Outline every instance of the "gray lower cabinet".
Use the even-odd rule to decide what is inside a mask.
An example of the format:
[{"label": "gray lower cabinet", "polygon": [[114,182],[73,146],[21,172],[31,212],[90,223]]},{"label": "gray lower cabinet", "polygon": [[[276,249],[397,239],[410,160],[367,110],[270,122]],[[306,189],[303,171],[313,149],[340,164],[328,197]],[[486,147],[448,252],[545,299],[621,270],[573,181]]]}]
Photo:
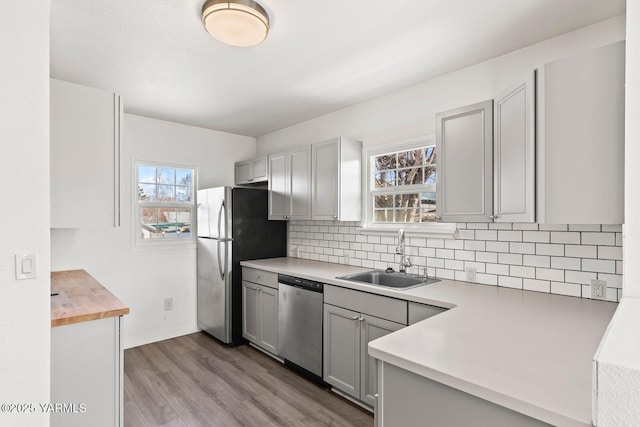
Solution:
[{"label": "gray lower cabinet", "polygon": [[264,286],[246,281],[242,281],[243,309],[243,337],[256,345],[273,354],[277,354],[277,312],[278,290],[268,286]]},{"label": "gray lower cabinet", "polygon": [[51,426],[78,427],[84,426],[111,427],[123,425],[123,348],[121,330],[121,316],[107,318],[53,327],[51,331],[51,404],[59,403],[67,405],[64,411],[52,411],[50,421]]},{"label": "gray lower cabinet", "polygon": [[452,427],[473,426],[484,427],[503,426],[536,427],[550,426],[548,424],[517,412],[405,370],[388,363],[379,362],[377,379],[379,387],[378,400],[376,408],[376,427],[421,427],[425,426]]},{"label": "gray lower cabinet", "polygon": [[375,366],[375,359],[368,355],[367,347],[369,342],[404,327],[405,325],[329,304],[324,304],[324,381],[331,385],[343,393],[373,407],[377,386]]}]

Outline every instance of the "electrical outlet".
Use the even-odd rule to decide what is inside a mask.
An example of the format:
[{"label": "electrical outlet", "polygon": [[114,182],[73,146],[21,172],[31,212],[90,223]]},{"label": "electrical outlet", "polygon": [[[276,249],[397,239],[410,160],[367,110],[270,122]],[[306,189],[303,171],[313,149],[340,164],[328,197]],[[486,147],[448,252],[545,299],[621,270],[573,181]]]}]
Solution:
[{"label": "electrical outlet", "polygon": [[347,252],[345,252],[344,255],[344,263],[347,265],[351,264],[350,263],[350,254]]},{"label": "electrical outlet", "polygon": [[165,298],[164,301],[164,311],[169,311],[173,310],[173,298],[169,297],[171,298]]},{"label": "electrical outlet", "polygon": [[606,300],[606,292],[607,290],[606,281],[602,280],[598,280],[592,279],[591,282],[591,299]]},{"label": "electrical outlet", "polygon": [[477,269],[473,267],[467,267],[466,270],[466,277],[467,281],[471,282],[475,282],[476,281],[476,277]]},{"label": "electrical outlet", "polygon": [[297,258],[299,257],[299,253],[298,248],[297,246],[291,246],[290,249],[290,256]]}]

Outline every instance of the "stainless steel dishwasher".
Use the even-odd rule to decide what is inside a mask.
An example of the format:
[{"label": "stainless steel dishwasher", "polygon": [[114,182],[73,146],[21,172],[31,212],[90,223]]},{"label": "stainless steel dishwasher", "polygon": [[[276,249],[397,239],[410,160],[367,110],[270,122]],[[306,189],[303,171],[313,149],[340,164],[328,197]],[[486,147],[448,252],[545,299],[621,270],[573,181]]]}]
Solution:
[{"label": "stainless steel dishwasher", "polygon": [[318,381],[322,382],[323,327],[323,283],[280,274],[278,274],[278,351],[280,356],[285,359],[285,363]]}]

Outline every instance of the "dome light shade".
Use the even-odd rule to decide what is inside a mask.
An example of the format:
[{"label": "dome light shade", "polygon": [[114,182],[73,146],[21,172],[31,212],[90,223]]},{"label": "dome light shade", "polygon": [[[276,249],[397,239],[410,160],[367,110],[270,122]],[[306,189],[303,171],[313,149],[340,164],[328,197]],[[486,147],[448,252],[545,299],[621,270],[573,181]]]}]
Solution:
[{"label": "dome light shade", "polygon": [[258,44],[266,38],[269,30],[269,18],[263,7],[251,0],[207,0],[204,4],[202,10],[202,18],[205,29],[215,38],[222,42],[230,45],[246,47]]}]

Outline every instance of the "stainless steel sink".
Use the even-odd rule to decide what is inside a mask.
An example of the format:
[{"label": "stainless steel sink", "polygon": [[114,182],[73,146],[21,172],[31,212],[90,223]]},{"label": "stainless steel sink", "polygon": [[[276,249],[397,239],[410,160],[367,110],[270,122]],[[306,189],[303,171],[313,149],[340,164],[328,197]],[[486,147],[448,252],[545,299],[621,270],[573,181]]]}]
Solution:
[{"label": "stainless steel sink", "polygon": [[374,285],[402,289],[406,289],[429,284],[439,281],[439,279],[427,278],[426,280],[423,276],[405,273],[392,272],[388,272],[381,270],[374,270],[337,277],[336,278],[355,282],[359,282]]}]

